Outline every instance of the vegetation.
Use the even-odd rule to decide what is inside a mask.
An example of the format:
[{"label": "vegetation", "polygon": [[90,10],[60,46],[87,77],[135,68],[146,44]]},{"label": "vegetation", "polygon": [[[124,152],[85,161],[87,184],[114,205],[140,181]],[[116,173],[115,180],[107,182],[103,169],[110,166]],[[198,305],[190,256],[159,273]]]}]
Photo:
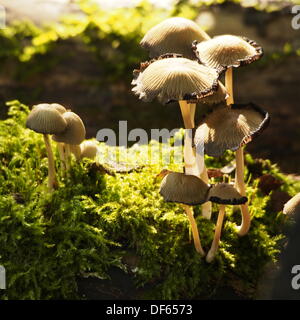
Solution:
[{"label": "vegetation", "polygon": [[[107,84],[122,81],[130,83],[132,71],[141,61],[148,59],[146,52],[139,47],[138,43],[149,28],[166,18],[177,15],[192,19],[196,18],[199,8],[203,5],[207,6],[224,3],[227,1],[200,1],[193,6],[185,1],[179,1],[173,10],[155,9],[146,1],[133,8],[122,8],[107,12],[101,10],[93,1],[80,0],[82,15],[70,15],[63,17],[61,22],[39,27],[28,21],[16,22],[5,28],[0,30],[0,62],[7,77],[21,83],[27,80],[32,76],[44,72],[44,74],[60,62],[61,57],[57,52],[61,47],[64,52],[63,56],[72,54],[65,45],[73,41],[79,44],[92,53],[99,65],[99,73],[101,70],[101,79],[97,85]],[[287,56],[300,56],[300,49],[295,45],[288,43],[278,52],[267,53],[259,64],[263,66],[270,62],[282,62]],[[21,89],[15,92],[15,97],[29,103],[39,94],[38,89],[34,90],[29,94]],[[259,10],[259,0],[257,4]]]},{"label": "vegetation", "polygon": [[[132,274],[138,287],[151,283],[151,288],[143,298],[156,298],[167,299],[209,297],[221,286],[228,285],[249,297],[253,297],[258,280],[268,262],[274,260],[282,245],[282,228],[287,221],[283,213],[272,210],[270,204],[272,192],[266,196],[259,187],[259,177],[264,174],[270,174],[281,183],[280,189],[292,195],[300,191],[300,185],[280,173],[279,169],[268,160],[256,160],[246,155],[248,188],[252,225],[249,233],[240,239],[234,229],[241,219],[238,209],[228,207],[220,248],[213,264],[207,264],[204,259],[200,259],[192,244],[188,221],[180,205],[165,203],[158,193],[159,182],[155,177],[163,167],[161,162],[150,164],[145,161],[149,146],[134,146],[127,151],[126,161],[136,169],[126,173],[117,173],[112,170],[102,170],[89,159],[79,163],[74,158],[70,175],[64,179],[59,160],[55,160],[61,187],[52,193],[47,193],[47,166],[46,151],[41,136],[24,127],[29,108],[16,100],[9,103],[9,118],[0,122],[0,261],[7,271],[7,290],[1,291],[0,299],[63,299],[78,298],[76,277],[90,275],[105,278],[110,267],[116,266]],[[217,209],[211,221],[204,219],[200,214],[200,206],[194,209],[204,249],[208,250],[212,241]],[[154,148],[161,148],[172,155],[169,169],[181,170],[183,164],[174,163],[174,153],[178,147],[163,145],[151,140],[150,145]],[[228,152],[220,159],[206,158],[208,167],[221,168],[234,158],[234,153]],[[129,266],[123,261],[129,249],[138,257],[136,264]],[[125,160],[124,149],[116,148],[121,161]],[[100,144],[103,155],[113,148]],[[230,174],[214,180],[231,180]]]}]

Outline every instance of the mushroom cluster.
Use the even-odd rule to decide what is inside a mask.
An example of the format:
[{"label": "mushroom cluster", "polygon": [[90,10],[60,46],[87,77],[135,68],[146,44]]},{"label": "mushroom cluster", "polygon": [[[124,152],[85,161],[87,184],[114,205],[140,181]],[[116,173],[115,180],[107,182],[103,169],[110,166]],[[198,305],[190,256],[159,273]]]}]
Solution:
[{"label": "mushroom cluster", "polygon": [[64,169],[69,170],[70,166],[70,152],[75,153],[76,158],[81,156],[81,150],[79,145],[84,141],[86,132],[84,124],[78,115],[59,104],[51,104],[43,103],[34,106],[28,116],[26,123],[26,127],[38,133],[43,133],[48,160],[48,187],[49,191],[58,188],[58,184],[53,153],[50,142],[49,135],[52,135],[52,140],[57,141],[60,158],[64,165]]},{"label": "mushroom cluster", "polygon": [[[163,104],[178,102],[181,112],[185,129],[184,148],[184,173],[172,172],[165,170],[158,175],[164,177],[161,184],[160,192],[165,201],[177,202],[182,204],[190,222],[196,250],[204,257],[205,253],[201,245],[198,229],[193,213],[193,205],[202,204],[202,213],[205,218],[210,219],[212,210],[212,202],[220,205],[213,243],[206,257],[207,262],[212,262],[218,248],[225,211],[225,205],[241,205],[242,222],[237,231],[240,236],[246,235],[250,227],[250,216],[248,208],[244,178],[244,166],[243,147],[260,134],[267,126],[269,122],[269,114],[261,108],[252,103],[242,104],[235,104],[233,96],[233,68],[247,65],[259,59],[263,54],[263,49],[253,41],[246,38],[232,35],[224,35],[211,38],[194,22],[184,18],[174,17],[165,20],[148,31],[140,43],[142,47],[148,50],[151,60],[141,63],[139,68],[133,71],[132,91],[142,100],[150,103],[155,97]],[[235,185],[224,184],[210,185],[207,171],[204,160],[204,154],[216,157],[220,156],[227,150],[232,150],[236,152],[236,166]],[[199,124],[195,127],[195,113],[197,102],[200,108],[205,104],[211,106],[210,111]],[[225,72],[225,84],[222,83],[222,77]]]}]

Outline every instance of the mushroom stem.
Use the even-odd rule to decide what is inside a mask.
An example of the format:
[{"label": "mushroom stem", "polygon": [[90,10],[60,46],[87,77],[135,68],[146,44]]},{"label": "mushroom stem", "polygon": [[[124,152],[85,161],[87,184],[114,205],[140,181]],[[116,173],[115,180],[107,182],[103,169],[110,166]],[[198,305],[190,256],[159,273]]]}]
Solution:
[{"label": "mushroom stem", "polygon": [[183,205],[183,207],[186,213],[190,223],[193,237],[194,243],[195,248],[198,253],[202,256],[206,255],[201,245],[199,234],[196,222],[194,218],[193,211],[192,207],[191,207],[187,205]]},{"label": "mushroom stem", "polygon": [[50,191],[57,188],[58,186],[58,184],[56,176],[55,166],[54,162],[54,158],[48,134],[43,134],[45,144],[46,148],[47,155],[48,161],[48,187]]},{"label": "mushroom stem", "polygon": [[[239,148],[236,152],[236,165],[235,186],[238,191],[239,191],[242,196],[246,196],[246,189],[244,181],[244,157],[243,148]],[[246,204],[240,206],[242,215],[242,222],[240,226],[238,228],[238,236],[242,236],[246,235],[249,230],[251,222],[251,219],[248,207],[248,206],[247,202]]]},{"label": "mushroom stem", "polygon": [[183,119],[185,128],[187,129],[191,129],[195,126],[194,122],[195,108],[195,104],[188,104],[187,101],[183,100],[179,100],[179,104],[180,106]]},{"label": "mushroom stem", "polygon": [[193,130],[191,130],[195,127],[194,120],[196,105],[197,104],[189,104],[184,100],[180,100],[179,103],[180,106],[183,119],[185,128],[184,151],[185,174],[195,174],[196,167],[195,154],[192,146],[193,144]]},{"label": "mushroom stem", "polygon": [[70,145],[65,143],[64,146],[65,151],[64,158],[65,156],[66,171],[68,172],[70,169]]},{"label": "mushroom stem", "polygon": [[76,160],[78,163],[81,159],[81,150],[79,145],[69,145],[70,149],[70,150],[74,155],[76,159]]},{"label": "mushroom stem", "polygon": [[219,246],[220,239],[223,222],[225,213],[225,205],[220,205],[218,217],[216,227],[213,241],[210,249],[206,257],[206,261],[210,264],[213,260],[215,256]]},{"label": "mushroom stem", "polygon": [[[211,219],[212,205],[212,204],[209,200],[202,205],[202,213],[203,217],[209,220]],[[208,184],[209,183],[209,179],[206,167],[204,164],[204,169],[201,174],[200,177],[204,182]]]},{"label": "mushroom stem", "polygon": [[57,145],[58,150],[60,159],[61,160],[61,164],[63,172],[65,172],[66,168],[65,157],[65,151],[64,144],[58,142]]},{"label": "mushroom stem", "polygon": [[[236,174],[235,185],[238,191],[244,196],[246,195],[246,189],[244,181],[244,158],[243,149],[239,148],[236,152]],[[240,206],[241,211],[242,215],[242,222],[238,229],[238,236],[244,236],[249,230],[251,222],[250,213],[249,215],[248,203]],[[226,70],[225,77],[225,86],[229,96],[226,100],[228,106],[234,103],[233,92],[233,73],[232,66]]]},{"label": "mushroom stem", "polygon": [[225,77],[225,84],[226,90],[229,96],[228,97],[226,100],[227,105],[229,106],[234,103],[233,92],[233,71],[232,67],[230,67],[226,70]]}]

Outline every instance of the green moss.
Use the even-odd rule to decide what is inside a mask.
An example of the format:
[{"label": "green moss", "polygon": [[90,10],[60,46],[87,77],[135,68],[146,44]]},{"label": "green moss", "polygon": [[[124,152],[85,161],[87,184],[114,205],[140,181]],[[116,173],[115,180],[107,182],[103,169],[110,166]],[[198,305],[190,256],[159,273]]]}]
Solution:
[{"label": "green moss", "polygon": [[[159,181],[154,177],[162,168],[162,164],[146,165],[147,146],[134,146],[126,151],[117,148],[121,160],[126,160],[130,164],[144,165],[138,172],[109,175],[97,170],[89,160],[79,163],[73,162],[69,177],[64,179],[58,159],[56,163],[61,188],[51,194],[47,192],[47,161],[42,136],[24,128],[28,108],[17,101],[9,102],[10,107],[8,119],[0,123],[0,264],[6,267],[8,288],[1,292],[1,299],[55,299],[78,298],[76,277],[91,274],[105,278],[110,267],[117,266],[126,270],[122,259],[130,249],[138,258],[138,262],[132,267],[137,287],[150,283],[152,287],[144,297],[168,299],[181,298],[209,297],[222,285],[227,284],[236,288],[237,281],[243,288],[243,293],[251,297],[266,263],[276,259],[276,255],[280,249],[281,229],[286,220],[281,212],[273,212],[268,209],[269,196],[264,196],[258,187],[258,176],[263,173],[270,173],[283,181],[281,188],[293,195],[300,190],[299,184],[286,177],[268,160],[257,160],[246,155],[248,186],[248,192],[251,202],[252,227],[245,237],[239,238],[234,229],[241,219],[238,208],[228,207],[220,248],[213,264],[207,264],[195,251],[191,237],[188,221],[181,207],[176,204],[165,203],[158,193]],[[217,216],[217,207],[215,206],[212,222],[200,217],[200,206],[196,206],[195,214],[204,248],[209,249]],[[233,159],[233,154],[229,152],[219,159],[206,158],[207,164],[213,167],[222,167]],[[181,170],[182,165],[171,162],[169,168]],[[112,147],[100,144],[102,152],[111,151]],[[164,145],[164,152],[174,151],[174,147]],[[158,148],[163,146],[152,140],[151,145]],[[54,141],[52,149],[56,150]]]}]

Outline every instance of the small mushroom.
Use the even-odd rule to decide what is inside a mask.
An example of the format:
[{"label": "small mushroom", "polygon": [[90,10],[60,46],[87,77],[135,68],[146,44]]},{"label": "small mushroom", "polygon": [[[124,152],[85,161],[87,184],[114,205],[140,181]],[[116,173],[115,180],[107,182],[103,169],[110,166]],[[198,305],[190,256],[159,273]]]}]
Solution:
[{"label": "small mushroom", "polygon": [[199,178],[193,175],[188,175],[183,173],[177,172],[173,172],[167,171],[163,180],[162,180],[159,192],[163,197],[166,202],[173,202],[182,203],[188,205],[197,205],[205,203],[207,201],[207,197],[210,186],[204,182]]},{"label": "small mushroom", "polygon": [[220,184],[213,185],[210,189],[208,193],[208,200],[215,203],[219,204],[234,205],[239,205],[244,204],[248,201],[247,197],[244,196],[239,193],[232,185],[225,183],[218,183]]},{"label": "small mushroom", "polygon": [[160,188],[159,192],[163,197],[165,201],[170,202],[174,202],[181,203],[186,213],[190,223],[194,241],[195,250],[202,256],[206,255],[202,247],[198,230],[196,222],[193,215],[193,208],[188,205],[201,204],[205,202],[207,198],[208,192],[210,186],[205,183],[197,177],[192,175],[186,175],[183,173],[176,172],[172,172],[168,170],[164,170],[157,176],[163,177]]},{"label": "small mushroom", "polygon": [[[220,240],[222,227],[225,213],[225,205],[231,205],[244,204],[248,201],[247,197],[242,195],[232,186],[228,184],[224,183],[220,183],[211,187],[208,193],[208,199],[212,202],[220,204],[218,217],[213,241],[210,249],[206,257],[206,262],[212,262],[215,256],[218,249]],[[246,222],[250,224],[250,219]]]},{"label": "small mushroom", "polygon": [[149,51],[150,58],[156,57],[166,53],[175,53],[182,54],[184,57],[192,59],[195,58],[191,49],[191,45],[194,40],[202,41],[211,38],[193,21],[185,18],[179,17],[173,17],[165,20],[155,26],[148,31],[143,38],[140,43],[142,47]]},{"label": "small mushroom", "polygon": [[97,157],[98,149],[98,145],[97,141],[85,140],[87,141],[83,141],[80,145],[81,153],[81,159],[84,158],[95,159],[96,155]]},{"label": "small mushroom", "polygon": [[[78,115],[73,112],[69,111],[68,111],[62,114],[62,116],[66,123],[67,124],[65,129],[62,133],[54,134],[52,137],[53,140],[57,142],[61,142],[65,144],[66,152],[66,163],[68,167],[67,166],[67,170],[69,166],[70,149],[70,145],[79,145],[85,138],[85,136],[86,132],[85,127],[81,119]],[[73,151],[74,151],[76,147],[72,146]]]},{"label": "small mushroom", "polygon": [[56,108],[52,108],[49,104],[42,104],[34,106],[27,119],[26,123],[26,127],[38,133],[42,133],[43,135],[47,153],[48,161],[48,186],[49,190],[53,190],[53,189],[58,187],[54,162],[54,158],[51,146],[49,139],[49,134],[58,134],[64,131],[67,125],[66,121],[61,114]]},{"label": "small mushroom", "polygon": [[287,202],[285,204],[283,209],[283,213],[287,215],[296,216],[296,214],[299,218],[300,214],[300,193],[299,193],[296,195]]}]

